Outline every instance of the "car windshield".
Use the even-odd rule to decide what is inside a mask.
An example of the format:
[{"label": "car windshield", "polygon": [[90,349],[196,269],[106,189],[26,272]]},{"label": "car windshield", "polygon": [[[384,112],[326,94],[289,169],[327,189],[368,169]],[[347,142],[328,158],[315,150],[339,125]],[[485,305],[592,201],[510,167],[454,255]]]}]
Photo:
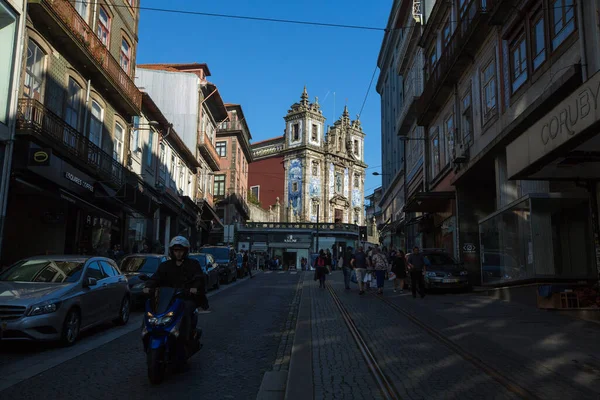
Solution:
[{"label": "car windshield", "polygon": [[80,261],[52,260],[24,260],[17,263],[0,275],[0,281],[26,282],[53,283],[77,282],[79,279],[83,270],[84,263]]},{"label": "car windshield", "polygon": [[123,260],[121,264],[121,271],[124,273],[137,273],[154,274],[158,268],[160,263],[160,259],[155,257],[128,257]]},{"label": "car windshield", "polygon": [[205,254],[192,254],[194,255],[190,255],[190,258],[197,260],[201,265],[202,267],[206,267],[206,258],[207,258]]},{"label": "car windshield", "polygon": [[426,254],[425,257],[430,262],[431,266],[455,266],[457,262],[450,257],[444,254]]},{"label": "car windshield", "polygon": [[217,260],[229,260],[229,250],[230,249],[226,248],[212,247],[214,248],[203,248],[201,249],[202,253],[205,253],[210,254]]}]

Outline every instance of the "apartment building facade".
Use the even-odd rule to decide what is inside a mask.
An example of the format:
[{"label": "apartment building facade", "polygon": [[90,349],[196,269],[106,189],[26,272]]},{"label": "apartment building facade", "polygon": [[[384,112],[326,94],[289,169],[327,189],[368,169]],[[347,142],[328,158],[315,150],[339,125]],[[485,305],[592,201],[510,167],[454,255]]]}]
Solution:
[{"label": "apartment building facade", "polygon": [[[123,165],[128,152],[132,118],[140,113],[142,95],[134,84],[138,21],[138,10],[131,6],[122,7],[109,1],[102,4],[61,0],[28,2],[22,67],[19,73],[16,137],[9,193],[3,248],[3,262],[9,263],[19,258],[33,254],[65,253],[104,254],[115,244],[123,244],[126,215],[119,198],[124,190],[139,190],[139,178]],[[27,236],[31,245],[25,248],[12,242]]]},{"label": "apartment building facade", "polygon": [[[457,0],[428,2],[411,1],[414,24],[422,29],[414,55],[423,52],[423,89],[416,102],[416,125],[425,131],[423,191],[412,194],[408,183],[406,212],[418,211],[422,217],[417,227],[424,247],[443,247],[465,262],[474,284],[495,285],[516,285],[552,280],[567,282],[597,279],[600,254],[598,235],[598,140],[595,112],[599,63],[598,44],[600,37],[595,17],[597,9],[596,2],[568,0],[537,0],[516,2],[501,0]],[[404,130],[402,122],[398,134],[410,142],[412,130]],[[416,154],[408,150],[407,159]]]},{"label": "apartment building facade", "polygon": [[228,118],[227,109],[216,86],[206,79],[211,75],[208,66],[202,63],[169,63],[167,64],[146,64],[138,66],[136,82],[156,100],[158,106],[167,119],[171,122],[185,145],[194,155],[200,166],[193,181],[195,194],[194,200],[201,210],[197,223],[198,235],[196,242],[202,245],[209,243],[211,229],[222,229],[222,222],[216,212],[216,205],[213,198],[213,176],[220,171],[220,158],[215,147],[218,125]]},{"label": "apartment building facade", "polygon": [[225,231],[231,236],[233,227],[238,223],[242,223],[250,219],[250,211],[247,203],[248,199],[248,184],[249,166],[252,161],[252,151],[250,146],[251,134],[241,106],[237,104],[225,104],[229,117],[217,127],[216,151],[220,158],[220,171],[214,175],[214,188],[213,192],[216,204],[217,213],[227,229],[214,231],[213,239],[214,243],[235,241],[233,237],[224,238]]}]

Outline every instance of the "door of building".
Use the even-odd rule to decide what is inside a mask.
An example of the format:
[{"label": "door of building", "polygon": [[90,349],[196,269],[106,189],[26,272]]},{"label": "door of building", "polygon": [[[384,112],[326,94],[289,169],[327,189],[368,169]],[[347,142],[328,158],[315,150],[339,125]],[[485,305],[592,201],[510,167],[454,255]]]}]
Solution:
[{"label": "door of building", "polygon": [[338,209],[336,208],[334,212],[334,222],[337,223],[342,223],[343,221],[343,211],[342,209]]}]

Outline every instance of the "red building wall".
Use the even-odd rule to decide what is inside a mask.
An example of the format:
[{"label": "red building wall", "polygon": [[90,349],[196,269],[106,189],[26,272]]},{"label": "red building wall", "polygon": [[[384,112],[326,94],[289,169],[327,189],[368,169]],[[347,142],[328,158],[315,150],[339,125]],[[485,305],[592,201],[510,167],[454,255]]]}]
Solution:
[{"label": "red building wall", "polygon": [[277,197],[279,197],[280,202],[283,206],[284,187],[285,179],[285,173],[283,165],[283,156],[275,156],[249,163],[248,187],[250,191],[253,186],[260,186],[259,191],[259,200],[263,208],[268,210],[269,206],[276,204]]}]

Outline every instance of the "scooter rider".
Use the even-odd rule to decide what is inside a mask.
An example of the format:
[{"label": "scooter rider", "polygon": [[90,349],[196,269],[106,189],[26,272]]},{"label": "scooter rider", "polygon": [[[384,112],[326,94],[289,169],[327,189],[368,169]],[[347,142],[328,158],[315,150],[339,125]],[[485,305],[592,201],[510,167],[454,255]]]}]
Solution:
[{"label": "scooter rider", "polygon": [[194,312],[197,307],[201,307],[206,311],[209,307],[208,300],[205,291],[205,281],[206,277],[199,262],[194,259],[188,258],[190,247],[189,241],[184,236],[176,236],[171,241],[169,245],[169,254],[171,259],[160,264],[157,270],[154,274],[147,282],[144,292],[150,292],[150,288],[163,287],[168,287],[189,288],[189,296],[184,297],[184,314],[181,328],[181,332],[185,332],[185,337],[189,339],[190,327],[193,320]]}]

